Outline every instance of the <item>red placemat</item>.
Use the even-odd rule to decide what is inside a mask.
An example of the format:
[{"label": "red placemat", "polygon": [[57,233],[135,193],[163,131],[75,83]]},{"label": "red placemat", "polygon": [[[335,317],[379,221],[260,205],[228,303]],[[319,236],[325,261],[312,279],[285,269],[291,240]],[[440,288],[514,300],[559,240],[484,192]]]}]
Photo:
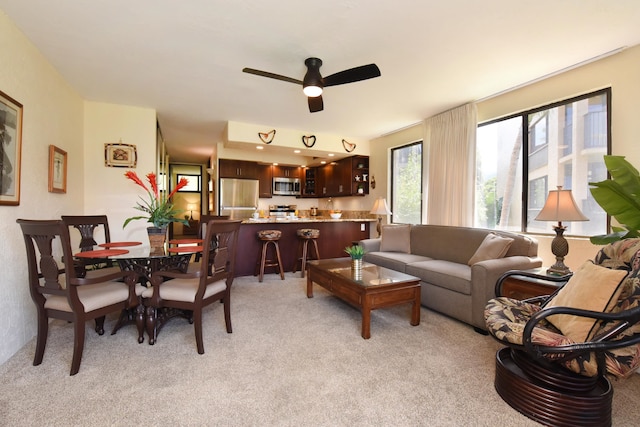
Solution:
[{"label": "red placemat", "polygon": [[88,251],[77,253],[73,256],[80,258],[102,258],[110,256],[120,255],[125,254],[129,252],[128,250],[120,249],[103,249],[105,250],[100,250]]},{"label": "red placemat", "polygon": [[203,239],[191,238],[189,239],[173,239],[169,241],[169,244],[199,244],[203,243]]},{"label": "red placemat", "polygon": [[179,247],[172,247],[167,249],[168,252],[173,253],[183,253],[196,252],[200,252],[204,249],[203,248],[202,246],[183,246]]},{"label": "red placemat", "polygon": [[103,243],[97,245],[105,248],[120,247],[135,246],[143,244],[140,242],[136,242],[132,241],[130,242],[117,242]]}]

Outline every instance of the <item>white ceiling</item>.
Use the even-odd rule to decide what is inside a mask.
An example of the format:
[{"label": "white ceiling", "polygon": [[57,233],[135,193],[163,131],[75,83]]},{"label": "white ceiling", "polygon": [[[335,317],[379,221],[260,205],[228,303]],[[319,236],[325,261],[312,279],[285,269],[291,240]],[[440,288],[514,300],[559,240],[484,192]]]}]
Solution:
[{"label": "white ceiling", "polygon": [[[481,99],[612,51],[640,43],[640,0],[392,0],[325,0],[321,1],[287,0],[0,0],[0,6],[84,99],[157,109],[159,122],[173,162],[205,162],[220,141],[226,120],[265,125],[265,130],[283,128],[369,139],[403,128],[435,114],[470,101]],[[360,65],[376,63],[383,74],[378,78],[324,89],[324,111],[310,114],[300,86],[240,72],[244,66],[302,79],[306,70],[304,60],[311,55],[322,59],[324,76]]]}]

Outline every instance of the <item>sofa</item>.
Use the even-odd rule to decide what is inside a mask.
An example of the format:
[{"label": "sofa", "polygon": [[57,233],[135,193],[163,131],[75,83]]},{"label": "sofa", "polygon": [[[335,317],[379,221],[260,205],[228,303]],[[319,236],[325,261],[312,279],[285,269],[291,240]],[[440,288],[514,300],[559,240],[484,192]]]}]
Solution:
[{"label": "sofa", "polygon": [[457,319],[473,326],[477,332],[486,333],[484,310],[488,301],[495,297],[495,285],[500,276],[510,270],[523,270],[542,266],[542,260],[538,255],[538,241],[531,237],[508,232],[476,228],[420,224],[422,225],[386,225],[382,227],[381,237],[358,241],[365,251],[364,261],[421,278],[421,305]]}]

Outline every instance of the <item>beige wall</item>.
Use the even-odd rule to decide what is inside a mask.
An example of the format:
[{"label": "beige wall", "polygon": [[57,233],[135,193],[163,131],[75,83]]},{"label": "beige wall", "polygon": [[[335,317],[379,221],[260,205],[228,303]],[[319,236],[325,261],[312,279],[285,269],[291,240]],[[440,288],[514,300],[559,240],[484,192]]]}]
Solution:
[{"label": "beige wall", "polygon": [[[638,103],[640,99],[640,46],[636,46],[617,54],[496,97],[477,103],[478,122],[486,121],[607,87],[612,87],[612,154],[623,155],[636,167],[640,167],[640,152],[637,148],[637,121]],[[393,134],[372,141],[370,167],[380,187],[376,188],[376,195],[388,196],[389,149],[394,147],[404,145],[422,138],[422,125],[416,125]],[[585,259],[592,258],[600,247],[592,245],[587,239],[569,238],[570,251],[564,262],[571,268],[577,268]],[[551,236],[535,236],[539,241],[539,253],[543,258],[546,266],[556,262],[550,251]],[[553,233],[550,224],[548,232]]]},{"label": "beige wall", "polygon": [[149,224],[143,220],[131,221],[124,230],[122,224],[126,218],[143,214],[133,208],[139,197],[148,198],[143,189],[124,177],[124,173],[130,169],[118,167],[104,167],[104,143],[122,143],[136,145],[138,159],[136,168],[132,169],[146,183],[146,173],[156,172],[156,112],[152,109],[93,102],[85,102],[84,115],[84,160],[85,174],[84,210],[85,214],[107,214],[109,222],[112,241],[140,241],[148,245],[146,229]]},{"label": "beige wall", "polygon": [[[58,218],[65,214],[83,214],[108,213],[113,239],[148,241],[144,222],[129,226],[123,231],[121,226],[125,217],[137,214],[133,206],[138,195],[142,194],[135,185],[124,178],[124,168],[108,168],[104,166],[104,143],[120,141],[138,145],[138,173],[142,175],[155,170],[156,136],[156,115],[154,110],[84,101],[65,81],[4,14],[0,10],[0,40],[6,60],[0,68],[0,90],[24,105],[23,120],[21,198],[19,206],[0,206],[0,265],[4,266],[0,279],[0,363],[5,361],[33,337],[36,331],[36,313],[28,291],[25,250],[20,230],[15,222],[17,218],[40,219]],[[68,168],[67,193],[63,194],[48,193],[48,144],[53,144],[67,152]]]},{"label": "beige wall", "polygon": [[[55,218],[66,212],[83,212],[83,101],[13,24],[0,10],[0,44],[2,48],[3,63],[0,69],[0,89],[23,105],[23,133],[22,144],[21,197],[20,206],[0,206],[0,263],[2,270],[0,277],[0,364],[7,359],[33,337],[36,331],[35,310],[28,291],[25,250],[20,230],[15,221],[19,218],[42,219]],[[50,143],[68,152],[68,185],[66,194],[48,193],[48,147]]]}]

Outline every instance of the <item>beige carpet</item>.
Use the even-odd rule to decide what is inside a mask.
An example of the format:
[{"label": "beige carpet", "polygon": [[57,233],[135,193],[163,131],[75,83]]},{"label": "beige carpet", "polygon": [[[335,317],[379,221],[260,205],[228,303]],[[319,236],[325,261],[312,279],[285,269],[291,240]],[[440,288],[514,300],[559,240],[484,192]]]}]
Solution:
[{"label": "beige carpet", "polygon": [[[360,313],[316,286],[314,299],[306,299],[305,281],[288,273],[285,281],[270,273],[261,284],[251,277],[236,279],[232,295],[233,334],[225,333],[221,304],[210,305],[205,314],[205,355],[197,355],[192,325],[181,319],[174,319],[161,331],[157,345],[137,344],[135,326],[127,326],[115,335],[99,336],[88,330],[81,370],[74,378],[69,376],[72,342],[72,325],[57,321],[52,324],[43,363],[37,367],[32,366],[35,341],[29,343],[0,368],[0,426],[102,426],[169,425],[202,426],[214,425],[265,426],[533,426],[537,424],[514,411],[500,399],[493,388],[494,356],[499,346],[492,338],[475,333],[471,327],[422,308],[421,325],[409,326],[409,305],[372,312],[371,340],[360,338]],[[640,419],[640,379],[637,374],[631,379],[614,383],[614,426],[632,426]],[[108,328],[116,319],[108,318]]]}]

